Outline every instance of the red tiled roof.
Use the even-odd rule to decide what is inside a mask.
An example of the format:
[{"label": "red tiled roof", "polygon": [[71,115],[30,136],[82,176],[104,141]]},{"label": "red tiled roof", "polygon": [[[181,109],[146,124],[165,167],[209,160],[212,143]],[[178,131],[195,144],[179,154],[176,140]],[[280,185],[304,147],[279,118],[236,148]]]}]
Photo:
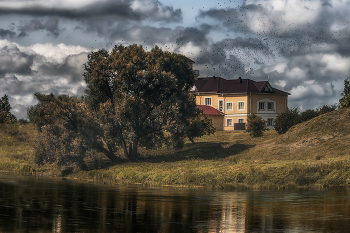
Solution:
[{"label": "red tiled roof", "polygon": [[[227,80],[223,78],[219,77],[208,77],[206,78],[199,78],[195,82],[196,92],[219,93],[267,93],[263,90],[266,85],[270,85],[268,81],[258,81],[258,82],[248,79],[240,79],[242,78],[231,80]],[[274,88],[272,88],[272,93],[283,95],[290,95],[290,93]]]},{"label": "red tiled roof", "polygon": [[205,115],[214,115],[223,116],[226,115],[222,112],[210,106],[206,105],[197,105],[197,108],[201,109]]}]

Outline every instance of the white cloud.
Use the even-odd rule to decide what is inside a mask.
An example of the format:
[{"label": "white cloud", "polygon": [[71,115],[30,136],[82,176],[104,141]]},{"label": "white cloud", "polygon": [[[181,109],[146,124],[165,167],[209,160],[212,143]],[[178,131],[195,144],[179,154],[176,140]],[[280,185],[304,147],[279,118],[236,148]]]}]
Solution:
[{"label": "white cloud", "polygon": [[32,50],[36,53],[45,57],[47,61],[55,63],[63,63],[67,56],[74,54],[79,54],[85,52],[89,52],[89,49],[86,48],[81,46],[66,45],[62,43],[55,45],[48,43],[44,44],[36,44],[29,47]]},{"label": "white cloud", "polygon": [[350,73],[350,58],[344,58],[342,57],[338,54],[325,54],[320,58],[320,62],[323,64],[324,64],[323,70],[328,71],[333,71],[340,72],[346,74],[346,73]]},{"label": "white cloud", "polygon": [[322,1],[314,1],[292,0],[272,0],[268,1],[264,0],[247,0],[246,5],[252,4],[259,5],[265,8],[268,12],[261,11],[248,13],[248,18],[249,24],[248,24],[251,30],[256,33],[265,33],[273,31],[280,33],[297,29],[309,24],[313,24],[318,18],[321,11],[322,5]]}]

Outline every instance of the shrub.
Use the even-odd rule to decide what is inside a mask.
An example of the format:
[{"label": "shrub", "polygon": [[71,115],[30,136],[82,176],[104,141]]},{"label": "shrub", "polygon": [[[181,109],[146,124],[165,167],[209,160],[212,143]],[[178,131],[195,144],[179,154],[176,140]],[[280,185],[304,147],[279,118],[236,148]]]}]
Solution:
[{"label": "shrub", "polygon": [[266,121],[264,120],[259,116],[255,114],[249,114],[247,118],[247,129],[246,131],[253,137],[259,137],[263,135],[263,131],[267,130],[266,129]]},{"label": "shrub", "polygon": [[299,112],[297,108],[291,108],[293,109],[288,109],[287,111],[280,114],[276,117],[275,122],[274,128],[279,134],[283,134],[288,131],[291,127],[299,123],[300,123],[300,119]]},{"label": "shrub", "polygon": [[309,109],[305,111],[300,114],[300,122],[304,122],[309,120],[313,118],[318,116],[320,114],[319,111],[313,109]]},{"label": "shrub", "polygon": [[332,105],[325,105],[323,106],[319,109],[316,110],[319,112],[319,115],[323,114],[336,110],[338,107],[338,105],[336,104]]}]

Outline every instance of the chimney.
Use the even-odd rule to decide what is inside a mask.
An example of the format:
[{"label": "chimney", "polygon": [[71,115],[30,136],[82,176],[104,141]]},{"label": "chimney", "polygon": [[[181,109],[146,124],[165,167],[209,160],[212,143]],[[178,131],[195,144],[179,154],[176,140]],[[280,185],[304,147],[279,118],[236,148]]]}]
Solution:
[{"label": "chimney", "polygon": [[242,78],[240,76],[238,79],[238,83],[241,84],[242,82]]}]

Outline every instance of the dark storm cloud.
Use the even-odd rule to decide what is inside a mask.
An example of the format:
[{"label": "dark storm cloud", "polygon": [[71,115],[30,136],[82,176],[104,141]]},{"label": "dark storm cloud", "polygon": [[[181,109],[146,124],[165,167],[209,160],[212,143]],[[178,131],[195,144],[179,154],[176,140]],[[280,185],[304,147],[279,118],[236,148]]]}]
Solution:
[{"label": "dark storm cloud", "polygon": [[33,63],[34,56],[30,55],[27,54],[22,52],[15,46],[7,47],[9,46],[5,46],[1,48],[0,49],[0,74],[4,75],[8,73],[26,74],[25,75],[31,74],[32,70],[31,71],[31,66]]},{"label": "dark storm cloud", "polygon": [[129,28],[125,27],[117,27],[109,29],[110,34],[110,40],[121,40],[126,41],[130,44],[135,43],[146,45],[152,45],[156,44],[160,45],[168,43],[171,43],[177,46],[171,48],[175,50],[186,44],[190,42],[196,45],[204,46],[208,44],[208,35],[210,31],[211,26],[204,24],[197,27],[183,27],[179,26],[173,29],[165,27],[139,26],[133,26]]},{"label": "dark storm cloud", "polygon": [[37,19],[33,19],[27,22],[23,23],[23,25],[18,28],[21,32],[22,33],[18,36],[21,37],[22,37],[26,36],[26,32],[40,31],[44,30],[48,31],[53,35],[56,37],[59,36],[60,31],[62,31],[62,29],[59,29],[59,21],[57,18],[51,17],[45,22],[44,22],[41,20]]},{"label": "dark storm cloud", "polygon": [[7,38],[5,37],[13,38],[16,34],[15,32],[8,30],[0,28],[0,38]]},{"label": "dark storm cloud", "polygon": [[243,33],[249,31],[249,23],[247,14],[251,13],[253,14],[256,12],[261,12],[268,13],[262,6],[253,4],[248,4],[250,5],[244,5],[236,8],[218,9],[211,9],[207,11],[200,10],[198,17],[201,18],[211,18],[217,20],[222,23],[222,25],[232,30],[234,29],[235,30]]},{"label": "dark storm cloud", "polygon": [[191,42],[196,45],[203,45],[208,43],[208,39],[207,36],[210,31],[212,27],[209,25],[205,24],[200,27],[201,28],[191,27],[183,28],[178,28],[177,32],[178,36],[176,40],[176,43],[180,46],[189,42]]},{"label": "dark storm cloud", "polygon": [[165,6],[161,3],[157,1],[148,0],[148,1],[135,0],[133,1],[100,1],[77,7],[62,6],[48,7],[38,2],[22,2],[22,7],[7,5],[0,6],[0,14],[15,14],[37,16],[54,16],[75,19],[100,18],[110,18],[124,20],[134,20],[138,21],[146,19],[151,19],[155,21],[178,22],[182,20],[182,13],[180,9],[173,10],[173,7]]}]

